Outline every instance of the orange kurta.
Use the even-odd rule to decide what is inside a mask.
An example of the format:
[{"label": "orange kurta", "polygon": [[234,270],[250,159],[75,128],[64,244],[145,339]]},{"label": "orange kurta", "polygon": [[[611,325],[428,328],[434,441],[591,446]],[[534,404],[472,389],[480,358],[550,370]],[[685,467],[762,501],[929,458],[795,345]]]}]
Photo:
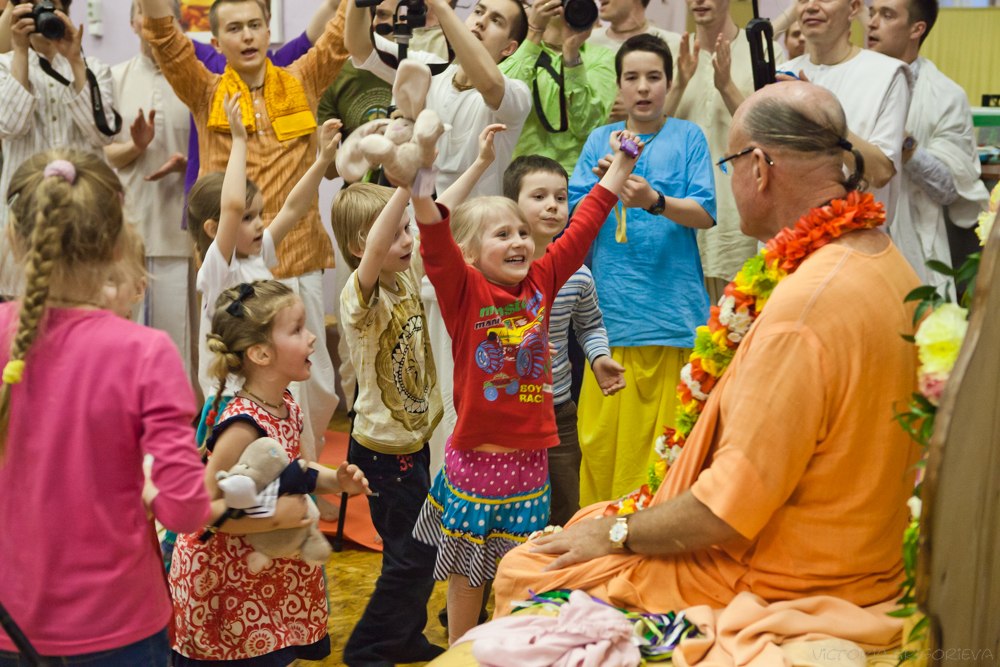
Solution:
[{"label": "orange kurta", "polygon": [[[618,606],[653,612],[681,609],[700,604],[723,608],[739,592],[750,591],[770,602],[819,595],[836,596],[863,607],[896,598],[902,578],[901,538],[909,517],[906,501],[912,491],[917,448],[892,417],[915,389],[916,350],[900,336],[912,330],[912,310],[902,298],[919,282],[894,245],[870,256],[836,243],[818,250],[778,287],[739,348],[730,367],[709,398],[701,417],[652,504],[660,504],[688,490],[746,539],[738,543],[679,556],[612,555],[551,572],[540,571],[553,557],[529,552],[526,545],[512,551],[502,560],[495,584],[498,613],[507,613],[511,601],[526,598],[528,589],[538,592],[561,588],[581,588]],[[576,520],[603,513],[604,503],[581,510]]]}]

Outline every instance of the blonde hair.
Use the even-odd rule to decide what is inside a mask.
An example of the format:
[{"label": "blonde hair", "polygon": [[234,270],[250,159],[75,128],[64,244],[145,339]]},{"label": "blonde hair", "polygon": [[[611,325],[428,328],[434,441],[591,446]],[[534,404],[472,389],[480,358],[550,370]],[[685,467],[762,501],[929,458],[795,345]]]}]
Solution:
[{"label": "blonde hair", "polygon": [[[13,175],[6,197],[10,212],[9,221],[11,237],[22,258],[25,286],[20,308],[18,326],[11,342],[9,362],[25,361],[39,332],[51,286],[73,285],[75,293],[93,292],[97,301],[115,254],[123,226],[123,188],[117,176],[105,162],[95,155],[75,150],[57,149],[35,154],[20,165]],[[5,382],[0,387],[0,458],[6,445],[11,407],[11,386]],[[56,160],[65,160],[72,164],[75,175],[71,182],[64,173],[45,175],[46,166]]]},{"label": "blonde hair", "polygon": [[[130,317],[126,312],[119,312],[116,308],[123,307],[127,310],[131,310],[135,304],[141,301],[146,289],[149,276],[146,270],[145,263],[146,256],[144,243],[140,233],[134,224],[128,223],[123,225],[120,257],[113,265],[108,280],[115,288],[115,303],[105,304],[123,317]],[[121,294],[124,289],[128,294],[128,301],[121,300]]]},{"label": "blonde hair", "polygon": [[450,227],[453,238],[466,257],[473,261],[478,260],[486,220],[505,212],[528,224],[523,213],[514,201],[505,197],[497,196],[482,196],[463,202],[452,211]]},{"label": "blonde hair", "polygon": [[337,195],[331,207],[331,223],[334,234],[344,259],[351,268],[356,270],[360,264],[360,258],[354,254],[363,252],[367,235],[379,214],[389,202],[393,192],[393,188],[367,183],[353,183],[342,189]]},{"label": "blonde hair", "polygon": [[245,376],[245,352],[255,345],[270,344],[274,319],[280,311],[294,302],[297,297],[289,287],[275,280],[266,280],[241,284],[226,290],[219,296],[214,306],[211,333],[207,333],[207,348],[213,356],[209,368],[209,375],[220,382],[206,422],[206,438],[210,434],[225,390],[227,378],[230,373]]},{"label": "blonde hair", "polygon": [[[210,219],[218,222],[221,215],[221,196],[224,177],[224,172],[212,172],[199,178],[189,192],[186,212],[188,230],[196,245],[200,258],[203,262],[213,240],[204,229],[205,222]],[[246,179],[246,208],[250,207],[254,199],[260,191],[257,185],[252,180]]]}]

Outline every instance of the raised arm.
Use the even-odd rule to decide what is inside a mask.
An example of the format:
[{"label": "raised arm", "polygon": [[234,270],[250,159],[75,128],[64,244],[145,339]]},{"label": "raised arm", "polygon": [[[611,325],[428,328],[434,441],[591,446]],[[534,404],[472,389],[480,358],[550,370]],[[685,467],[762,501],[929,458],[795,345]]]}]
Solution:
[{"label": "raised arm", "polygon": [[[8,1],[0,14],[0,53],[6,53],[12,50],[11,35],[11,30],[13,10],[16,5]],[[1,4],[4,0],[0,0]]]},{"label": "raised arm", "polygon": [[340,140],[340,132],[341,122],[337,119],[329,119],[319,128],[319,150],[317,158],[308,170],[292,189],[278,213],[269,225],[269,229],[276,247],[294,226],[306,216],[316,197],[319,186],[329,166],[333,163]]},{"label": "raised arm", "polygon": [[506,130],[506,126],[502,124],[490,124],[479,135],[479,153],[472,165],[442,193],[438,196],[437,201],[451,210],[468,198],[471,192],[485,172],[495,160],[494,137],[497,132]]},{"label": "raised arm", "polygon": [[370,56],[374,48],[370,36],[371,15],[367,9],[357,7],[354,0],[340,0],[347,3],[344,42],[346,48],[356,63],[363,63]]},{"label": "raised arm", "polygon": [[[325,29],[327,22],[335,16],[340,2],[337,0],[323,0],[319,5],[310,19],[306,29],[306,35],[310,42],[315,44],[322,35]],[[345,2],[349,0],[339,0]]]},{"label": "raised arm", "polygon": [[137,0],[142,11],[143,16],[151,18],[157,18],[170,16],[174,16],[172,4],[172,0]]},{"label": "raised arm", "polygon": [[364,302],[369,303],[376,287],[387,255],[392,246],[402,218],[410,198],[409,188],[399,187],[395,191],[374,222],[366,238],[364,250],[357,271],[358,285]]},{"label": "raised arm", "polygon": [[240,102],[241,93],[237,92],[233,97],[225,96],[224,103],[232,136],[232,146],[222,186],[220,213],[215,241],[217,248],[229,264],[233,258],[239,228],[246,210],[246,181],[247,133],[242,121],[242,112]]},{"label": "raised arm", "polygon": [[[505,93],[505,80],[496,63],[484,45],[466,26],[454,11],[447,0],[431,0],[426,4],[432,8],[455,54],[455,58],[460,64],[469,82],[478,90],[489,107],[493,109],[499,109]],[[473,9],[473,13],[483,22],[490,21],[502,21],[504,29],[509,30],[505,17],[488,11],[481,3]]]}]

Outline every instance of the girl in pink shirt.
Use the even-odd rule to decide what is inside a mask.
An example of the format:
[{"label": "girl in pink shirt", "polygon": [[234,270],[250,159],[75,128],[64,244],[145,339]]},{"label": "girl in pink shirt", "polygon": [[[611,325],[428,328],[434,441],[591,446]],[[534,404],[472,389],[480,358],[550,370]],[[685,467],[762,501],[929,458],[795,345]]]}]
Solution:
[{"label": "girl in pink shirt", "polygon": [[[0,601],[38,654],[98,665],[165,666],[169,658],[166,628],[172,611],[151,515],[171,530],[189,531],[204,523],[210,513],[202,466],[193,443],[194,398],[178,351],[165,333],[140,326],[105,309],[102,290],[126,244],[122,186],[114,172],[97,156],[77,151],[56,150],[34,155],[19,166],[4,197],[11,214],[7,236],[25,278],[23,298],[0,305],[0,527]],[[0,665],[18,665],[17,646],[5,632],[0,632]],[[145,475],[143,457],[154,459]]]}]

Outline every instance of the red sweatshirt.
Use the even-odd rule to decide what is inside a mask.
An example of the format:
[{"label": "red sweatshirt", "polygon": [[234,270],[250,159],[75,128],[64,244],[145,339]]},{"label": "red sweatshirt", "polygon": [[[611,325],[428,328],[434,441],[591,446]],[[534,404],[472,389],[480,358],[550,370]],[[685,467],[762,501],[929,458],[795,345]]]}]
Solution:
[{"label": "red sweatshirt", "polygon": [[477,269],[467,264],[450,231],[449,211],[441,206],[443,222],[427,225],[418,223],[421,234],[420,250],[427,275],[436,291],[447,330],[451,336],[454,361],[454,403],[458,418],[450,445],[463,451],[488,443],[516,449],[540,449],[555,446],[558,442],[552,399],[551,363],[548,340],[548,317],[554,298],[562,286],[580,266],[618,197],[598,184],[577,208],[566,233],[549,246],[544,256],[532,263],[525,279],[518,286],[508,287],[491,283]]}]

